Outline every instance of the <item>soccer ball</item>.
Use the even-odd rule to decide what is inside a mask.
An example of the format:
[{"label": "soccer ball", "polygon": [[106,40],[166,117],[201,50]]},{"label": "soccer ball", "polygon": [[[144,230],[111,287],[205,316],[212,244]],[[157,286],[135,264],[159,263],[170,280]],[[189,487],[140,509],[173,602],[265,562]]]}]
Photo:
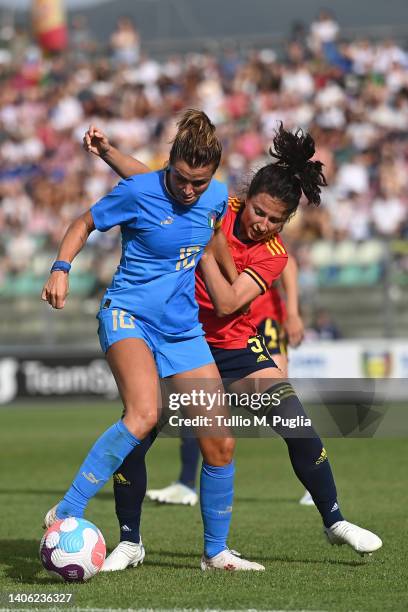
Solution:
[{"label": "soccer ball", "polygon": [[70,517],[56,522],[45,532],[40,544],[40,558],[45,569],[52,574],[57,576],[68,582],[86,581],[96,574],[102,567],[106,554],[106,545],[101,532],[93,523],[81,518]]}]

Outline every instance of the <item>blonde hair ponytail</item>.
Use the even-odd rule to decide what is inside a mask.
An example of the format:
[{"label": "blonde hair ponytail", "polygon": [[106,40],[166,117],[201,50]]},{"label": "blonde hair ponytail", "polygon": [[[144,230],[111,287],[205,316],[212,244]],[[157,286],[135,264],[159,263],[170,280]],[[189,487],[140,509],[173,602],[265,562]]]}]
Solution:
[{"label": "blonde hair ponytail", "polygon": [[214,125],[203,111],[192,109],[187,109],[177,124],[178,130],[171,147],[169,159],[171,164],[178,160],[184,160],[191,168],[196,168],[209,165],[213,165],[215,172],[221,160],[222,146],[216,135],[216,129]]}]

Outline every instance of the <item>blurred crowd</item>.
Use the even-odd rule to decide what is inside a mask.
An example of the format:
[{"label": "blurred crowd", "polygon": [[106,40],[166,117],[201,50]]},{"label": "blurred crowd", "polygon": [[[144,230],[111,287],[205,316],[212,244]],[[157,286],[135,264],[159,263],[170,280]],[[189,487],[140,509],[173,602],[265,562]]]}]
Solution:
[{"label": "blurred crowd", "polygon": [[[136,26],[129,18],[120,18],[114,27],[107,50],[98,48],[83,16],[75,16],[70,28],[70,51],[47,58],[22,29],[9,36],[2,35],[0,55],[0,283],[25,270],[39,250],[54,251],[68,223],[110,189],[118,179],[102,161],[84,152],[81,145],[84,132],[91,123],[101,127],[115,145],[156,169],[165,163],[178,112],[187,107],[202,108],[216,124],[225,149],[218,177],[228,181],[231,192],[241,194],[255,169],[264,164],[279,120],[289,129],[302,128],[311,132],[316,142],[316,157],[324,162],[328,186],[324,191],[320,208],[312,209],[304,205],[285,230],[286,243],[298,252],[301,266],[308,267],[308,246],[318,239],[364,241],[371,238],[395,239],[408,237],[408,51],[392,40],[343,40],[340,27],[333,16],[323,11],[310,25],[294,24],[282,53],[268,48],[245,52],[229,47],[219,54],[197,53],[170,56],[160,62],[146,54]],[[117,257],[118,232],[95,234],[90,238],[101,285],[109,280],[112,270],[108,257],[99,258],[100,249]]]}]

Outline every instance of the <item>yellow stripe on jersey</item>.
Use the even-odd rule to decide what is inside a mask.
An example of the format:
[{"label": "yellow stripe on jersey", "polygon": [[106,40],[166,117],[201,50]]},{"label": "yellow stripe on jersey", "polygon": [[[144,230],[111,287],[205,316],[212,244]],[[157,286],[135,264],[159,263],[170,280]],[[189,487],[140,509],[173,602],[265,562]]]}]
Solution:
[{"label": "yellow stripe on jersey", "polygon": [[235,212],[238,212],[241,207],[242,203],[238,198],[234,197],[229,197],[228,200],[228,204],[231,209]]},{"label": "yellow stripe on jersey", "polygon": [[277,238],[273,238],[273,239],[265,243],[268,249],[273,255],[277,255],[286,254],[286,250],[284,248],[279,242]]},{"label": "yellow stripe on jersey", "polygon": [[229,196],[228,201],[232,204],[241,205],[242,202],[241,201],[238,197],[234,196]]},{"label": "yellow stripe on jersey", "polygon": [[264,294],[266,292],[268,288],[265,282],[260,275],[257,274],[253,269],[249,268],[245,268],[244,271],[246,273],[253,278],[263,291]]},{"label": "yellow stripe on jersey", "polygon": [[275,246],[270,242],[266,242],[265,244],[267,248],[270,252],[271,254],[275,256],[279,254],[280,254],[277,250]]},{"label": "yellow stripe on jersey", "polygon": [[240,207],[239,206],[235,207],[234,205],[230,205],[230,208],[234,211],[232,212],[238,213],[240,209]]},{"label": "yellow stripe on jersey", "polygon": [[274,240],[273,241],[275,246],[281,254],[286,254],[286,250],[284,248],[281,244],[276,237],[272,239]]}]

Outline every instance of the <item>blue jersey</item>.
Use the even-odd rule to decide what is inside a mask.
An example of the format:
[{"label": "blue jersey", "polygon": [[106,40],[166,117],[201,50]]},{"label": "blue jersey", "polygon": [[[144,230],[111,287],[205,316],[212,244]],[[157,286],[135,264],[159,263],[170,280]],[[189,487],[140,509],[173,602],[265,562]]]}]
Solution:
[{"label": "blue jersey", "polygon": [[195,269],[216,225],[220,222],[227,209],[227,187],[213,178],[208,188],[192,206],[181,205],[169,195],[164,183],[165,175],[162,171],[133,176],[120,182],[112,191],[93,206],[91,210],[95,226],[101,232],[120,224],[122,237],[122,257],[111,284],[104,295],[103,302],[109,299],[113,307],[124,310],[145,321],[157,329],[170,334],[183,334],[194,329],[197,336],[198,308],[195,298]]}]

